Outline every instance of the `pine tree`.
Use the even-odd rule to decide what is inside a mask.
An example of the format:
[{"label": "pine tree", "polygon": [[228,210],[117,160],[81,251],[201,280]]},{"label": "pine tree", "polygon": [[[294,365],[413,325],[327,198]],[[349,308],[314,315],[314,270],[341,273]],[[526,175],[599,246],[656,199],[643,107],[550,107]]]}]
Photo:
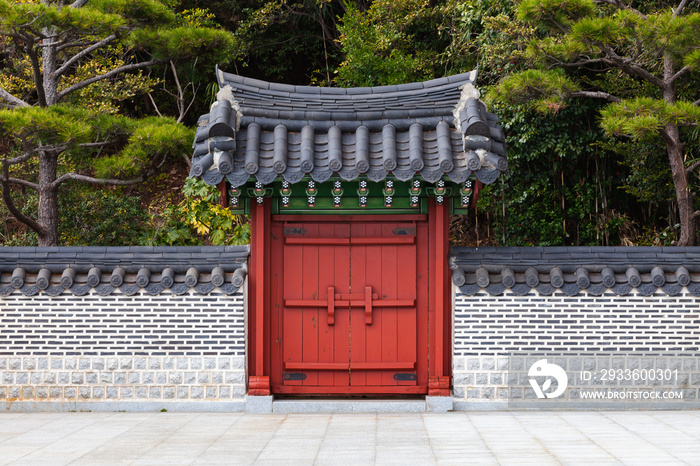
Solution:
[{"label": "pine tree", "polygon": [[[218,29],[189,24],[176,14],[174,0],[78,0],[74,1],[32,0],[16,1],[0,0],[0,36],[4,44],[5,58],[27,63],[31,73],[26,85],[0,86],[0,100],[8,109],[0,111],[0,126],[5,134],[17,142],[21,154],[5,154],[1,156],[2,168],[0,179],[4,199],[11,213],[37,233],[40,246],[58,245],[58,195],[60,186],[70,180],[95,184],[123,185],[138,183],[155,173],[169,158],[184,155],[193,133],[169,118],[131,119],[87,110],[91,103],[72,98],[81,90],[156,65],[197,58],[226,62],[233,44],[231,34]],[[26,214],[13,202],[13,188],[36,190],[39,198],[36,218]],[[128,60],[105,60],[84,76],[75,71],[92,60],[103,59],[119,52],[124,53]],[[7,75],[0,83],[13,83]]]},{"label": "pine tree", "polygon": [[700,154],[688,147],[681,127],[697,125],[700,121],[700,88],[695,80],[700,69],[700,17],[698,0],[682,0],[672,5],[666,0],[629,3],[622,0],[523,0],[518,7],[518,19],[538,28],[541,38],[530,43],[529,54],[540,63],[538,68],[505,77],[490,96],[492,101],[529,102],[542,111],[556,111],[571,98],[587,97],[601,99],[610,103],[601,111],[601,124],[606,133],[638,139],[660,138],[666,146],[680,220],[680,237],[677,244],[683,246],[694,245],[697,241],[697,224],[700,211],[695,208],[692,174],[700,167]]}]

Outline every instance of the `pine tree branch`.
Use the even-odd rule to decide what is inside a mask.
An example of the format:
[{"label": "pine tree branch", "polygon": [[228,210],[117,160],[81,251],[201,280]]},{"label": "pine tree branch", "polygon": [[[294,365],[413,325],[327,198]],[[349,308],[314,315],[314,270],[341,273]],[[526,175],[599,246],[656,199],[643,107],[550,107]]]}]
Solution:
[{"label": "pine tree branch", "polygon": [[684,170],[686,170],[686,174],[690,174],[696,169],[699,167],[700,167],[700,160],[698,160],[691,165]]},{"label": "pine tree branch", "polygon": [[3,34],[14,39],[19,42],[18,46],[24,48],[22,47],[26,47],[26,44],[30,44],[34,42],[34,37],[20,33],[16,31],[14,32],[4,32]]},{"label": "pine tree branch", "polygon": [[82,148],[98,147],[102,147],[113,143],[113,141],[105,140],[107,141],[88,143],[81,143],[77,145]]},{"label": "pine tree branch", "polygon": [[700,105],[700,99],[698,100],[696,100],[693,104],[697,106]]},{"label": "pine tree branch", "polygon": [[78,41],[78,40],[71,42],[66,39],[62,44],[56,47],[56,52],[61,52],[67,49],[76,47],[80,47],[89,46],[95,43],[94,41]]},{"label": "pine tree branch", "polygon": [[155,101],[152,96],[152,93],[150,92],[146,94],[149,98],[153,106],[155,111],[159,117],[163,117]]},{"label": "pine tree branch", "polygon": [[76,0],[69,6],[72,8],[80,8],[84,6],[88,1],[89,0]]},{"label": "pine tree branch", "polygon": [[662,89],[666,83],[661,79],[637,65],[631,63],[620,56],[610,47],[602,44],[597,44],[608,57],[609,62],[628,74],[641,78]]},{"label": "pine tree branch", "polygon": [[46,107],[47,105],[46,96],[43,82],[43,78],[38,56],[36,52],[30,44],[26,44],[25,49],[26,53],[30,56],[30,62],[32,66],[34,83],[36,87],[37,91],[38,99],[38,103],[40,107]]},{"label": "pine tree branch", "polygon": [[673,16],[674,18],[680,16],[682,13],[685,7],[687,6],[688,0],[682,0],[681,2],[674,12]]},{"label": "pine tree branch", "polygon": [[0,184],[2,188],[2,195],[9,212],[19,221],[25,224],[40,235],[44,230],[40,224],[35,220],[23,214],[16,206],[11,196],[9,178],[9,165],[6,160],[2,160],[2,176],[0,176]]},{"label": "pine tree branch", "polygon": [[609,65],[610,63],[607,58],[601,58],[580,60],[575,62],[565,62],[558,59],[554,56],[548,55],[548,57],[556,61],[555,66],[568,67],[583,67],[588,65],[599,64],[603,63]]},{"label": "pine tree branch", "polygon": [[80,181],[92,184],[120,186],[125,186],[137,184],[142,182],[149,176],[144,176],[128,180],[106,179],[96,178],[71,172],[63,175],[58,178],[50,184],[51,189],[55,189],[61,184],[69,180],[73,180]]},{"label": "pine tree branch", "polygon": [[39,185],[25,180],[10,177],[6,180],[10,183],[13,184],[21,185],[37,191],[39,190]]},{"label": "pine tree branch", "polygon": [[74,63],[87,55],[92,52],[106,45],[117,38],[116,34],[111,34],[104,39],[84,49],[77,53],[63,64],[62,66],[55,71],[55,76],[60,76],[66,72]]},{"label": "pine tree branch", "polygon": [[578,91],[571,93],[571,97],[586,97],[593,98],[604,99],[610,102],[620,102],[623,100],[613,95],[605,92],[599,91]]},{"label": "pine tree branch", "polygon": [[681,69],[669,79],[669,82],[672,83],[674,82],[684,75],[690,72],[691,71],[690,67],[686,66]]},{"label": "pine tree branch", "polygon": [[699,216],[700,218],[700,211],[695,211],[692,216],[692,217],[694,220],[698,218]]},{"label": "pine tree branch", "polygon": [[[177,89],[177,94],[171,93],[165,89],[165,83],[163,87],[165,91],[176,99],[176,105],[178,109],[178,115],[177,122],[181,123],[189,110],[196,100],[198,85],[196,88],[193,82],[187,83],[184,88],[182,86],[178,76],[177,69],[173,61],[170,59],[170,65]],[[185,100],[185,90],[191,86],[193,91],[193,96],[188,105]],[[149,92],[149,97],[154,105],[155,107],[155,103]],[[197,58],[192,66],[196,67]],[[159,116],[162,116],[159,111]]]},{"label": "pine tree branch", "polygon": [[143,68],[163,63],[169,60],[166,59],[162,59],[158,60],[155,60],[127,65],[117,68],[108,72],[80,82],[58,93],[57,100],[60,100],[67,95],[73,92],[83,88],[93,83],[116,76],[118,74],[124,72]]},{"label": "pine tree branch", "polygon": [[33,157],[36,151],[25,151],[25,154],[21,156],[13,158],[3,160],[3,163],[7,163],[9,167],[9,165],[14,165],[26,162],[27,161],[32,157]]},{"label": "pine tree branch", "polygon": [[14,107],[29,107],[30,105],[26,102],[14,96],[8,92],[4,89],[0,87],[0,98],[10,103]]}]

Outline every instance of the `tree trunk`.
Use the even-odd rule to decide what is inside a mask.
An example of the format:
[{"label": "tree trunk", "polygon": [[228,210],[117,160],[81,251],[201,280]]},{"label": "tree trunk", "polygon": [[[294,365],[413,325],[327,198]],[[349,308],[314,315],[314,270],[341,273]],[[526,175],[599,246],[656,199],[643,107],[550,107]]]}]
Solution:
[{"label": "tree trunk", "polygon": [[45,95],[46,105],[49,106],[56,104],[58,100],[58,81],[55,73],[57,66],[56,47],[52,44],[55,40],[56,38],[51,29],[45,29],[42,31],[48,38],[43,39],[44,43],[48,43],[52,45],[44,46],[42,55],[43,77],[43,87]]},{"label": "tree trunk", "polygon": [[39,188],[38,221],[42,228],[42,231],[38,233],[38,240],[39,246],[58,246],[58,216],[57,193],[56,188],[51,187],[51,183],[56,180],[58,160],[57,154],[49,151],[43,151],[39,153]]},{"label": "tree trunk", "polygon": [[[686,172],[683,154],[683,145],[680,139],[679,127],[674,124],[667,124],[661,133],[666,143],[676,196],[681,230],[677,246],[695,246],[697,238],[697,222],[694,217],[693,196],[689,189],[688,176]],[[670,105],[676,103],[676,87],[673,78],[675,71],[674,61],[670,52],[666,51],[664,55],[664,76],[663,97],[665,102]]]},{"label": "tree trunk", "polygon": [[675,191],[681,230],[677,246],[692,246],[696,245],[697,233],[697,221],[693,216],[694,212],[693,203],[693,196],[689,189],[688,176],[685,169],[682,146],[680,139],[678,127],[675,125],[667,125],[665,129],[666,143]]}]

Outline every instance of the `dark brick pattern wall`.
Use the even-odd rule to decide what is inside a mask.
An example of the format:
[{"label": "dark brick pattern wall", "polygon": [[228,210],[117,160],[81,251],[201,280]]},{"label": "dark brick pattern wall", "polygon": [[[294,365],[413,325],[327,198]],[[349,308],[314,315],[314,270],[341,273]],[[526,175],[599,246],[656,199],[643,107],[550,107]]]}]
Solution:
[{"label": "dark brick pattern wall", "polygon": [[204,296],[194,295],[173,296],[166,293],[155,296],[144,294],[129,296],[114,294],[107,296],[91,295],[77,297],[65,294],[55,297],[41,295],[26,297],[17,292],[0,300],[0,355],[81,355],[124,356],[128,355],[187,356],[219,355],[244,356],[245,349],[244,330],[243,297],[241,293],[230,297],[215,292]]},{"label": "dark brick pattern wall", "polygon": [[700,302],[694,296],[686,294],[672,297],[660,292],[652,296],[629,295],[621,297],[609,292],[599,297],[582,294],[572,297],[559,293],[549,296],[539,296],[535,290],[524,297],[507,294],[494,297],[483,290],[472,297],[457,293],[455,304],[454,339],[454,356],[505,355],[521,351],[537,354],[557,352],[569,354],[582,354],[601,353],[663,355],[669,353],[700,355]]}]

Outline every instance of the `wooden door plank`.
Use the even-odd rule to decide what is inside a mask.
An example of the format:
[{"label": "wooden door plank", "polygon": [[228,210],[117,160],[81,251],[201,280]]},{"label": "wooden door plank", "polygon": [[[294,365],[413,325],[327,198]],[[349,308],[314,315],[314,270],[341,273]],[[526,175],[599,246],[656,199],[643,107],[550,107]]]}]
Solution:
[{"label": "wooden door plank", "polygon": [[[351,307],[350,311],[351,359],[351,377],[350,381],[352,386],[364,386],[366,383],[366,377],[364,373],[360,371],[354,371],[352,368],[355,362],[365,362],[367,359],[366,336],[363,331],[364,323],[364,289],[366,281],[365,277],[366,271],[369,266],[366,262],[366,247],[361,245],[352,245],[350,248],[350,275],[351,293],[356,299],[350,300]],[[366,229],[367,225],[363,223],[354,223],[350,225],[351,231],[351,239],[358,237],[363,237],[367,235]]]},{"label": "wooden door plank", "polygon": [[[330,349],[333,353],[332,361],[349,365],[350,361],[351,342],[350,337],[350,309],[336,308],[336,314],[335,323],[329,333],[332,337],[332,345]],[[350,245],[337,245],[333,247],[334,263],[335,263],[333,284],[336,294],[350,294]],[[348,368],[342,371],[335,371],[332,375],[332,385],[347,388],[350,384],[350,373]],[[334,224],[333,236],[349,239],[350,235],[350,226],[345,223]]]},{"label": "wooden door plank", "polygon": [[[380,294],[382,299],[394,300],[399,299],[398,290],[398,282],[403,279],[403,274],[407,272],[398,268],[398,255],[399,247],[395,245],[384,245],[382,249],[381,258],[382,256],[383,271],[381,279],[382,287]],[[388,307],[381,310],[382,320],[382,344],[381,348],[382,354],[381,360],[386,363],[399,361],[399,338],[400,332],[397,308]],[[381,385],[398,385],[398,381],[393,378],[394,371],[382,371]],[[399,226],[396,224],[384,224],[381,229],[384,236],[392,234],[393,229]]]},{"label": "wooden door plank", "polygon": [[430,274],[429,263],[429,227],[428,222],[419,222],[417,225],[417,236],[416,259],[417,263],[416,272],[416,301],[417,323],[417,384],[422,387],[427,392],[429,372],[429,281]]},{"label": "wooden door plank", "polygon": [[282,340],[284,336],[284,330],[282,326],[283,320],[282,311],[283,313],[284,291],[284,246],[281,240],[283,228],[282,224],[278,222],[273,222],[271,226],[271,249],[270,256],[278,259],[271,261],[271,280],[270,287],[271,293],[270,326],[270,341],[271,349],[270,356],[271,360],[270,367],[270,380],[271,386],[275,387],[283,384],[283,353]]},{"label": "wooden door plank", "polygon": [[[284,266],[284,293],[286,299],[294,299],[301,300],[304,296],[304,276],[302,268],[307,251],[305,247],[300,245],[285,245],[283,258]],[[302,346],[303,338],[303,308],[294,309],[290,308],[282,308],[283,330],[282,342],[283,350],[283,362],[303,360],[303,350]],[[283,380],[284,385],[302,385],[303,381],[299,380]]]},{"label": "wooden door plank", "polygon": [[[328,286],[325,277],[327,271],[321,262],[322,246],[315,244],[303,244],[304,255],[300,273],[303,274],[303,287],[302,294],[304,300],[323,300]],[[323,320],[326,322],[325,311],[316,306],[309,306],[301,309],[302,315],[302,332],[301,336],[302,358],[295,360],[307,363],[314,363],[319,361],[319,351],[320,343],[319,338],[322,333],[319,329],[321,325],[321,311],[324,315]],[[315,386],[319,385],[319,371],[305,371],[306,376],[301,385]],[[322,232],[318,224],[306,225],[308,236],[313,237],[323,236],[325,232]],[[325,260],[323,264],[328,264]]]},{"label": "wooden door plank", "polygon": [[[364,360],[356,359],[358,366],[356,372],[357,384],[353,378],[353,384],[358,385],[361,383],[365,385],[381,385],[381,373],[360,370],[359,366],[363,364],[382,364],[382,353],[381,349],[382,341],[382,327],[383,317],[381,312],[373,312],[372,325],[366,325],[363,305],[352,314],[356,319],[357,325],[352,329],[362,336]],[[364,267],[362,281],[358,281],[357,287],[352,290],[358,293],[367,286],[371,286],[374,293],[378,293],[378,298],[382,300],[381,278],[384,270],[382,262],[382,246],[376,243],[366,242],[363,246],[360,242],[354,247],[363,261]],[[367,224],[364,229],[364,238],[381,238],[381,222]]]},{"label": "wooden door plank", "polygon": [[[405,308],[396,308],[397,326],[397,359],[405,361],[417,361],[417,316],[416,307],[407,307]],[[397,285],[397,296],[398,300],[416,301],[416,249],[414,245],[398,246],[396,267]],[[416,385],[418,380],[406,381],[397,381],[397,385]]]},{"label": "wooden door plank", "polygon": [[[317,385],[333,385],[333,372],[327,372],[335,361],[334,356],[334,333],[335,321],[332,326],[328,326],[327,306],[329,287],[333,287],[335,283],[335,257],[334,252],[336,241],[333,225],[322,225],[316,224],[317,232],[314,236],[307,233],[307,238],[286,238],[292,240],[308,240],[306,247],[316,247],[318,251],[315,268],[304,269],[304,273],[314,277],[316,284],[316,294],[313,299],[320,301],[325,301],[326,307],[315,307],[315,313],[309,313],[306,324],[314,331],[308,338],[313,339],[313,346],[315,353],[313,358],[309,357],[305,358],[302,364],[308,365],[308,369],[304,370],[305,374],[315,373]],[[339,239],[347,241],[347,237]]]}]

